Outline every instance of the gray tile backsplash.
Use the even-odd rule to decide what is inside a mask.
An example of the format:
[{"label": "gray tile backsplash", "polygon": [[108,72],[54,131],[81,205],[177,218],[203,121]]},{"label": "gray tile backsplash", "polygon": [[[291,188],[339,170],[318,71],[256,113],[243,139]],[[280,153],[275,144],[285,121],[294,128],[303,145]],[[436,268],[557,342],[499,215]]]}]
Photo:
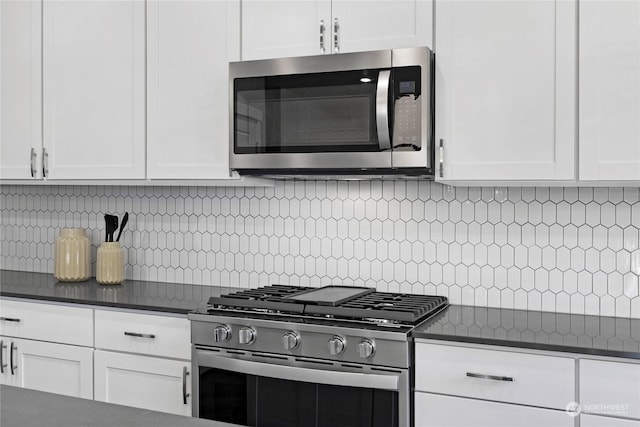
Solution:
[{"label": "gray tile backsplash", "polygon": [[1,218],[1,268],[42,272],[53,272],[53,245],[61,227],[85,227],[94,245],[92,257],[104,236],[103,213],[130,214],[130,222],[122,238],[126,251],[126,277],[131,279],[254,287],[275,283],[316,286],[334,284],[375,287],[381,290],[446,295],[453,303],[496,307],[607,315],[640,318],[639,276],[640,272],[640,193],[638,188],[455,188],[424,181],[292,181],[276,183],[274,188],[66,186],[2,186],[0,196]]}]

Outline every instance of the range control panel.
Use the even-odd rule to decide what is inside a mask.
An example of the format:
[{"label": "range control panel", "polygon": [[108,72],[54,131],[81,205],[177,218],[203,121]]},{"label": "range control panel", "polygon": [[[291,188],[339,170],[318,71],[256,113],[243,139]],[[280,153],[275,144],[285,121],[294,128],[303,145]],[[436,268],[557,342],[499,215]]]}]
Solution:
[{"label": "range control panel", "polygon": [[393,366],[406,369],[409,363],[409,348],[404,334],[398,334],[394,337],[370,331],[356,329],[291,323],[286,326],[257,320],[238,321],[238,319],[220,318],[213,322],[191,321],[192,341],[194,345],[295,356],[310,357],[336,361]]}]

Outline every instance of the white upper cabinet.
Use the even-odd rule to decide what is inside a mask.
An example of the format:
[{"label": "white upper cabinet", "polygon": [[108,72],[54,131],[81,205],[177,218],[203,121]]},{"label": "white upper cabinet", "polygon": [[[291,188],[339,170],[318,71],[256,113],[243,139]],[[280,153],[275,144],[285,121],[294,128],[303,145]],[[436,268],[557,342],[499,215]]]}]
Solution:
[{"label": "white upper cabinet", "polygon": [[242,59],[245,60],[297,56],[314,55],[331,52],[331,0],[317,0],[303,1],[295,0],[283,1],[249,0],[242,2]]},{"label": "white upper cabinet", "polygon": [[580,2],[579,35],[580,39],[579,64],[580,68],[579,83],[579,107],[580,111],[579,132],[580,137],[579,160],[579,179],[584,180],[631,180],[640,181],[640,0],[617,1],[598,0]]},{"label": "white upper cabinet", "polygon": [[[442,152],[436,152],[437,178],[442,181],[475,180],[531,181],[536,180],[575,180],[576,120],[576,53],[577,35],[576,0],[538,1],[456,1],[442,0],[435,3],[436,103],[436,148],[442,143]],[[439,162],[443,155],[443,170]]]},{"label": "white upper cabinet", "polygon": [[432,46],[432,31],[433,27],[432,0],[365,1],[357,0],[328,0],[294,1],[248,0],[242,2],[242,59],[247,60],[338,53],[407,47]]},{"label": "white upper cabinet", "polygon": [[333,53],[337,53],[424,46],[433,48],[433,2],[429,0],[403,0],[385,1],[333,0],[332,5],[332,20],[331,24]]},{"label": "white upper cabinet", "polygon": [[38,159],[42,153],[41,53],[42,55],[41,36],[42,3],[38,1],[0,1],[0,179],[29,179],[41,177],[41,170],[38,166]]},{"label": "white upper cabinet", "polygon": [[229,178],[229,115],[228,62],[240,60],[240,1],[162,1],[152,0],[147,2],[147,106],[147,177],[151,179],[220,179]]},{"label": "white upper cabinet", "polygon": [[63,1],[57,0],[43,2],[43,128],[45,155],[43,162],[46,177],[52,179],[137,179],[145,177],[145,1]]}]

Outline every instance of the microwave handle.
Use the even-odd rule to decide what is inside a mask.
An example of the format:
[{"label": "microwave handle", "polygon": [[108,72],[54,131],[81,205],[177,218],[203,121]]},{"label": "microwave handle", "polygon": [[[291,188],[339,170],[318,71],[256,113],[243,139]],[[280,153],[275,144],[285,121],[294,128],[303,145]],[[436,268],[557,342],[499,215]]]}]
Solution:
[{"label": "microwave handle", "polygon": [[376,94],[376,118],[378,138],[380,151],[390,150],[391,148],[389,116],[389,103],[388,103],[390,87],[391,71],[389,70],[383,70],[379,72]]},{"label": "microwave handle", "polygon": [[207,352],[199,351],[197,355],[198,365],[202,367],[212,367],[218,369],[252,375],[302,382],[364,388],[379,389],[397,391],[399,379],[397,375],[370,374],[336,371],[263,363],[214,355]]}]

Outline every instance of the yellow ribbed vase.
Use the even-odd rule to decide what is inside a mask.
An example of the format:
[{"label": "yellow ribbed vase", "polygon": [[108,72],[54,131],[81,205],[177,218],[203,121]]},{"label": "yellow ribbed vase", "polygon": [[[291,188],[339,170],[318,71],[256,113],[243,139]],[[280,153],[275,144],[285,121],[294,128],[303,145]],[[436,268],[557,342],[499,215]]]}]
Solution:
[{"label": "yellow ribbed vase", "polygon": [[84,281],[91,277],[90,250],[90,241],[83,229],[75,228],[63,228],[55,242],[55,258],[54,277],[61,282],[75,282]]},{"label": "yellow ribbed vase", "polygon": [[96,279],[99,284],[121,284],[124,280],[124,251],[119,242],[103,242],[100,246],[97,251]]}]

